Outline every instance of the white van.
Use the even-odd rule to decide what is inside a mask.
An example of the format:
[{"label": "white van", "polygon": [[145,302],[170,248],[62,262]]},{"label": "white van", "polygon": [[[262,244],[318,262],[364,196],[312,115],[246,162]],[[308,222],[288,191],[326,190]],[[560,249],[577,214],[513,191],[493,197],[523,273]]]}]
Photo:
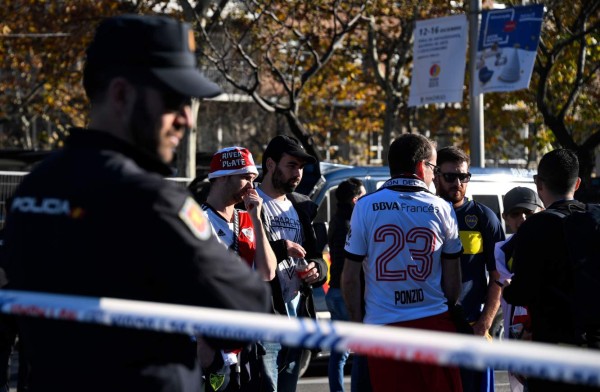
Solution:
[{"label": "white van", "polygon": [[[389,178],[389,167],[352,166],[321,163],[321,179],[314,187],[309,195],[319,206],[316,222],[329,222],[335,211],[337,201],[335,197],[335,190],[341,182],[351,177],[359,178],[363,182],[368,193],[375,191]],[[517,186],[527,187],[536,190],[533,178],[535,171],[523,169],[501,168],[470,168],[472,176],[467,188],[467,197],[482,203],[492,209],[497,215],[506,231],[505,224],[501,216],[503,209],[502,203],[504,195],[511,189]]]}]

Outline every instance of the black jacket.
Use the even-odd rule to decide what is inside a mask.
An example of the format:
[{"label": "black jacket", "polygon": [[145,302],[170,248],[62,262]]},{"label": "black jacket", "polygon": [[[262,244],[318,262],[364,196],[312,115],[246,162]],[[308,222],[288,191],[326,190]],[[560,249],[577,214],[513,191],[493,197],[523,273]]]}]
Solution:
[{"label": "black jacket", "polygon": [[353,204],[346,204],[338,203],[337,209],[330,223],[328,231],[328,242],[331,260],[330,279],[329,284],[331,288],[340,288],[340,282],[345,260],[345,252],[344,250],[347,234],[350,228],[350,221],[354,207]]},{"label": "black jacket", "polygon": [[[62,150],[56,152],[28,175],[17,190],[6,223],[5,251],[8,278],[12,289],[101,297],[108,297],[261,312],[268,312],[269,287],[238,258],[227,252],[210,234],[210,226],[203,215],[195,216],[191,196],[184,187],[163,179],[171,170],[160,161],[104,132],[75,130]],[[200,375],[196,362],[195,345],[190,336],[58,321],[22,318],[22,338],[30,349],[31,373],[30,391],[110,390],[177,391],[196,391]]]},{"label": "black jacket", "polygon": [[503,297],[510,304],[521,306],[527,306],[531,315],[533,340],[542,342],[553,343],[561,342],[568,343],[574,334],[572,330],[571,295],[573,289],[571,270],[563,226],[563,218],[549,211],[556,209],[568,213],[570,205],[585,211],[585,205],[576,201],[565,201],[552,204],[548,209],[531,216],[520,226],[517,233],[513,256],[513,267],[514,275],[510,285],[503,289]]},{"label": "black jacket", "polygon": [[[302,245],[306,251],[305,259],[309,262],[315,262],[320,277],[319,281],[312,285],[314,287],[320,287],[326,282],[327,278],[328,267],[323,257],[322,252],[318,250],[316,235],[312,223],[317,213],[317,206],[311,199],[304,195],[295,192],[286,195],[291,202],[297,213],[303,229],[304,241]],[[278,277],[276,276],[271,282],[273,309],[274,313],[288,315],[285,306]],[[304,305],[303,310],[304,316],[315,318],[316,314],[314,304],[311,287],[305,286],[302,291],[302,296],[301,300]],[[278,262],[285,260],[288,256],[285,240],[270,241],[270,242]]]}]

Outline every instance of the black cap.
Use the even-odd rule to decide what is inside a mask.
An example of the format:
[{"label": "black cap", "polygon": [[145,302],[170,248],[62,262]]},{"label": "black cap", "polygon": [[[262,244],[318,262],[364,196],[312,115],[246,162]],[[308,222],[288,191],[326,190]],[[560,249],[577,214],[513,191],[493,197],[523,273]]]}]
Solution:
[{"label": "black cap", "polygon": [[315,163],[317,162],[316,158],[306,152],[304,148],[298,140],[292,137],[282,135],[278,135],[270,141],[263,155],[262,165],[266,168],[266,161],[269,157],[277,161],[279,161],[283,153],[285,153],[304,160],[308,163]]},{"label": "black cap", "polygon": [[505,214],[517,208],[521,208],[526,209],[531,211],[535,211],[538,207],[543,209],[543,205],[537,193],[530,188],[522,187],[515,187],[505,194],[503,201],[504,210]]},{"label": "black cap", "polygon": [[142,73],[146,71],[175,91],[181,94],[193,97],[205,98],[219,95],[222,91],[220,87],[203,76],[197,67],[197,63],[193,33],[188,24],[165,16],[155,16],[126,14],[108,18],[102,21],[98,27],[94,38],[87,50],[86,66],[95,69],[126,69],[132,72]]}]

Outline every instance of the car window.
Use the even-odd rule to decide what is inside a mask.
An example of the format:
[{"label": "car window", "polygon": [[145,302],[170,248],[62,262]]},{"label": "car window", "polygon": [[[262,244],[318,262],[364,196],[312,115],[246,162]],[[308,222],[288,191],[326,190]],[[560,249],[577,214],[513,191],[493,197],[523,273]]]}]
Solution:
[{"label": "car window", "polygon": [[335,195],[335,191],[337,188],[337,186],[333,186],[328,189],[324,196],[318,209],[317,215],[314,220],[316,222],[323,222],[328,223],[331,219],[334,212],[337,204],[337,200]]},{"label": "car window", "polygon": [[472,195],[472,199],[492,209],[500,221],[502,222],[500,210],[501,212],[500,206],[499,199],[497,195]]}]

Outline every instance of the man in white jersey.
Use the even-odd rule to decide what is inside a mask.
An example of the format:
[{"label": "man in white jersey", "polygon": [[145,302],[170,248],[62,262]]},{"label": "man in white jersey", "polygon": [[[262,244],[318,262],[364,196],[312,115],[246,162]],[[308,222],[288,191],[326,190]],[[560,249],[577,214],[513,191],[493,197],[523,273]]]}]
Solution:
[{"label": "man in white jersey", "polygon": [[[459,260],[462,250],[455,214],[450,204],[430,193],[428,189],[433,180],[436,161],[436,151],[431,141],[421,135],[404,133],[391,144],[388,157],[391,177],[379,190],[360,199],[354,209],[345,248],[347,257],[342,276],[342,288],[352,321],[359,322],[452,332],[456,330],[448,312],[448,305],[454,305],[459,297],[461,285]],[[415,391],[462,391],[459,368],[435,366],[368,357],[372,391],[410,390]],[[365,276],[365,318],[361,321],[360,275],[361,261]]]},{"label": "man in white jersey", "polygon": [[[276,259],[263,227],[262,216],[262,200],[253,187],[253,182],[258,174],[252,155],[248,149],[242,147],[234,146],[221,149],[214,154],[211,160],[208,178],[211,184],[207,199],[201,206],[206,214],[216,238],[227,248],[239,255],[251,268],[256,269],[267,282],[275,277]],[[241,389],[258,390],[260,365],[256,359],[255,345],[249,345],[240,350],[228,350],[201,356],[205,377],[206,391],[232,391]],[[198,340],[199,353],[210,353],[210,348],[204,344],[203,340]],[[244,203],[245,211],[234,207],[240,202]],[[246,372],[242,377],[241,372]]]},{"label": "man in white jersey", "polygon": [[[317,212],[317,206],[309,198],[294,191],[302,179],[303,170],[306,163],[316,163],[316,159],[307,153],[297,140],[280,134],[270,141],[263,155],[263,181],[257,189],[259,195],[263,200],[263,220],[267,234],[277,259],[276,277],[271,281],[273,312],[291,317],[315,317],[312,288],[322,285],[327,280],[327,266],[317,245],[315,233],[312,227],[312,222]],[[299,373],[300,350],[283,347],[278,342],[264,342],[266,353],[263,357],[263,391],[276,391],[280,392],[295,391]]]},{"label": "man in white jersey", "polygon": [[[207,200],[202,206],[217,238],[228,248],[235,252],[252,267],[256,269],[266,281],[272,280],[275,275],[276,262],[275,255],[269,244],[263,227],[262,216],[262,200],[253,187],[253,182],[258,174],[252,155],[248,149],[235,146],[221,149],[213,155],[210,166],[209,178],[211,185]],[[244,202],[245,210],[236,209],[234,205]]]}]

